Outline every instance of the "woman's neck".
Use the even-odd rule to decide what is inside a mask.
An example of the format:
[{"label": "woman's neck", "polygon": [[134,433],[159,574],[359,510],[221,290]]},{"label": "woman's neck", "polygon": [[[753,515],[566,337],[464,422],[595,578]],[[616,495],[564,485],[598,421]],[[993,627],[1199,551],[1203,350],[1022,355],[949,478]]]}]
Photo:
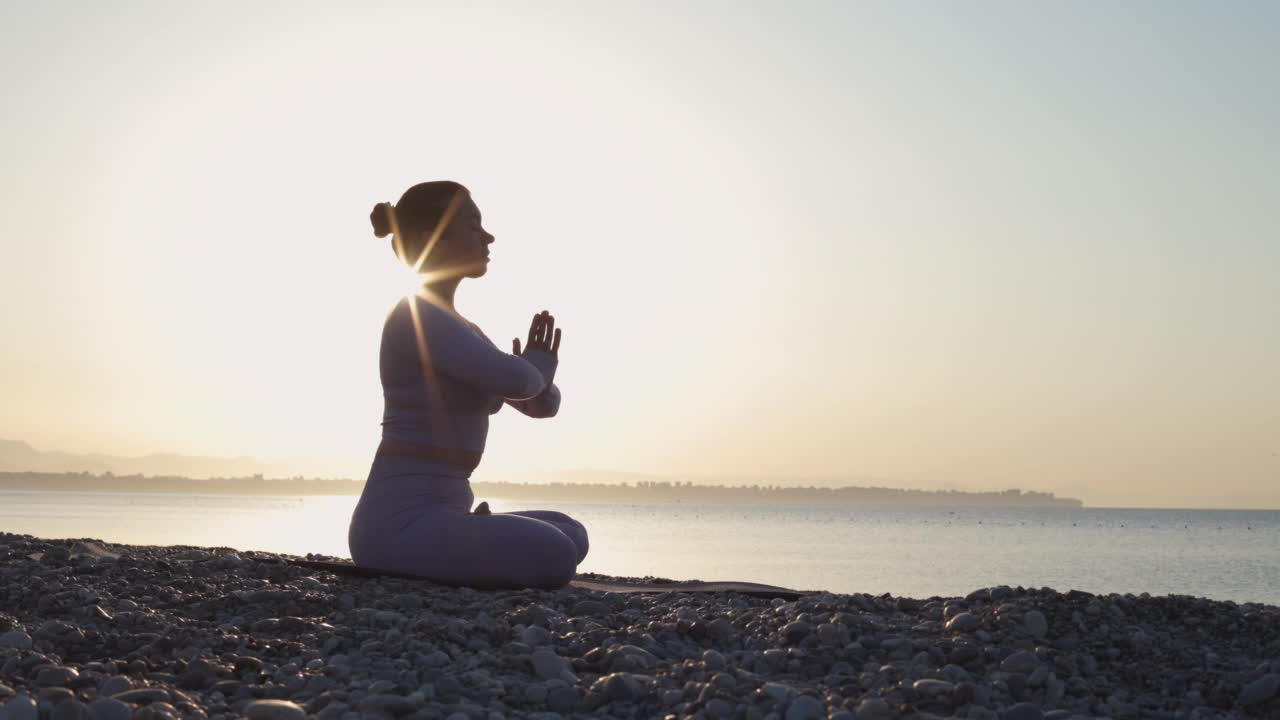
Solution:
[{"label": "woman's neck", "polygon": [[424,283],[423,287],[430,297],[442,304],[448,309],[456,313],[454,302],[456,290],[461,278],[454,277],[437,281]]}]

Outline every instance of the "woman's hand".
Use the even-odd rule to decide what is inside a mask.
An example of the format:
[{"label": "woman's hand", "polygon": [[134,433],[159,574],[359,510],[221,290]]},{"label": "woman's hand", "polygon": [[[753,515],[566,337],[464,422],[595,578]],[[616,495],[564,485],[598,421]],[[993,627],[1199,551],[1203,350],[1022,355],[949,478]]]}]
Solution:
[{"label": "woman's hand", "polygon": [[[558,358],[558,349],[561,338],[561,329],[555,327],[554,317],[545,310],[540,313],[534,315],[530,328],[527,343],[525,349],[540,349]],[[522,353],[519,337],[513,339],[513,351],[515,355],[521,355]]]}]

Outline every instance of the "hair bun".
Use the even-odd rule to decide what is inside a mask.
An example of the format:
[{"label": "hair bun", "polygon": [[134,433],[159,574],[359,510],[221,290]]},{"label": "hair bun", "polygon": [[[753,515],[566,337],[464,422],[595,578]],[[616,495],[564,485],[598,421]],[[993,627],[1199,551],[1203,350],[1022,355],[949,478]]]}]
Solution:
[{"label": "hair bun", "polygon": [[392,234],[392,217],[394,212],[394,208],[390,203],[384,202],[377,203],[370,214],[370,218],[374,231],[375,237],[382,238]]}]

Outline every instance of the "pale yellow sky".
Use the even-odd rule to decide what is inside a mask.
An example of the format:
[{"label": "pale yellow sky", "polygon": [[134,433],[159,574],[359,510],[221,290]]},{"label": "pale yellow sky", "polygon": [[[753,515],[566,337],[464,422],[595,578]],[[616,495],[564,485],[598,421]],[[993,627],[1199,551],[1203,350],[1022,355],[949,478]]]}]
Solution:
[{"label": "pale yellow sky", "polygon": [[479,479],[518,479],[530,469],[579,468],[766,478],[778,484],[861,477],[905,487],[1051,490],[1103,506],[1280,507],[1280,149],[1280,92],[1271,77],[1280,45],[1280,13],[1273,4],[965,5],[813,3],[748,9],[737,3],[556,3],[188,4],[0,4],[0,314],[6,346],[0,357],[0,436],[68,452],[238,454],[291,463],[305,475],[364,477],[381,429],[377,357],[382,318],[403,288],[393,252],[370,233],[368,209],[420,180],[452,178],[470,186],[496,241],[489,275],[459,288],[458,307],[499,343],[525,333],[531,314],[548,308],[563,329],[560,416],[539,422],[506,410],[495,417]]}]

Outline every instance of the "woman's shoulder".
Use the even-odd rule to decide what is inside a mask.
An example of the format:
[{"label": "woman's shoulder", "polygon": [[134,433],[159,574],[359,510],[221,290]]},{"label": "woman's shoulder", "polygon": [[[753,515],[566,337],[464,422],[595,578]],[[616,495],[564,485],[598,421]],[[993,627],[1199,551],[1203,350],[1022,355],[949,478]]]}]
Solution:
[{"label": "woman's shoulder", "polygon": [[430,335],[432,330],[436,334],[456,332],[460,330],[468,332],[479,332],[479,328],[461,316],[452,311],[418,295],[409,294],[403,297],[388,311],[384,324],[385,330],[411,330],[415,320],[420,328]]},{"label": "woman's shoulder", "polygon": [[415,294],[405,294],[390,309],[387,314],[387,319],[410,317],[414,315],[435,317],[450,315],[448,311],[427,299]]}]

